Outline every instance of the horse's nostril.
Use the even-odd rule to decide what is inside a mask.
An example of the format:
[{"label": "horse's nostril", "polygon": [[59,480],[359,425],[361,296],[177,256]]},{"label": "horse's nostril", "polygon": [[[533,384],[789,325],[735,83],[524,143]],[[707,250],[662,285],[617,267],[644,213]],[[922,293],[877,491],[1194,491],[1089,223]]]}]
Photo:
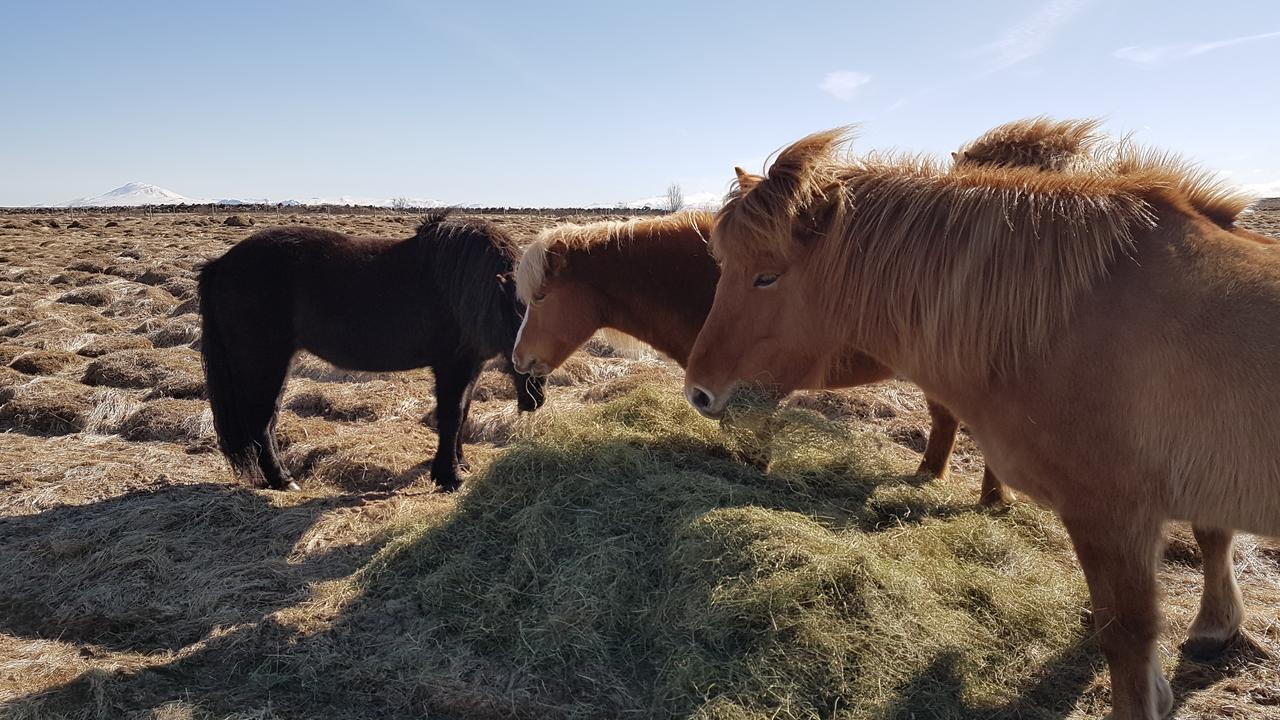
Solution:
[{"label": "horse's nostril", "polygon": [[713,403],[713,396],[700,387],[694,386],[689,389],[688,396],[691,403],[695,408],[701,411],[705,411],[710,409]]}]

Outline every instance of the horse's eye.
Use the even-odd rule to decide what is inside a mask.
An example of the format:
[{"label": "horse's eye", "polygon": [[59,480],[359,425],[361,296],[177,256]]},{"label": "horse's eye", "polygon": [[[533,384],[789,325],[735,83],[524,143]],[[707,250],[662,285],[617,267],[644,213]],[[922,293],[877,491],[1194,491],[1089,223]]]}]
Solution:
[{"label": "horse's eye", "polygon": [[533,296],[533,302],[537,303],[542,301],[546,298],[546,293],[540,292]]},{"label": "horse's eye", "polygon": [[763,273],[756,276],[753,285],[756,288],[766,288],[775,284],[779,278],[779,274],[773,273]]}]

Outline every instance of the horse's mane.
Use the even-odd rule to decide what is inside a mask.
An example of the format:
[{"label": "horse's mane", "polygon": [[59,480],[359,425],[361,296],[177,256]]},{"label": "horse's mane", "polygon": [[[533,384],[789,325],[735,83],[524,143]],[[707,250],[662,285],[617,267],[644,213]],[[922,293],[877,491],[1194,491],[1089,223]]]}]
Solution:
[{"label": "horse's mane", "polygon": [[1177,186],[1191,206],[1221,227],[1231,229],[1240,213],[1251,203],[1252,198],[1224,181],[1217,175],[1171,153],[1139,147],[1128,136],[1115,140],[1100,133],[1101,119],[1056,120],[1042,116],[1006,123],[991,129],[953,154],[954,165],[958,168],[977,165],[1004,167],[1033,167],[1045,171],[1067,171],[1129,174],[1164,173],[1177,178]]},{"label": "horse's mane", "polygon": [[871,334],[910,343],[912,351],[948,358],[983,377],[1016,370],[1020,359],[1043,348],[1052,333],[1070,317],[1075,300],[1107,274],[1115,260],[1132,252],[1135,235],[1156,225],[1155,203],[1206,187],[1203,175],[1181,163],[1148,161],[1153,155],[1141,153],[1127,172],[1042,172],[1034,167],[968,166],[949,167],[919,156],[885,155],[850,158],[843,153],[851,130],[840,128],[810,135],[781,151],[766,177],[741,174],[716,218],[711,248],[718,253],[727,242],[756,257],[794,258],[807,249],[810,275],[796,280],[811,284],[840,336]]},{"label": "horse's mane", "polygon": [[534,241],[525,248],[515,274],[517,293],[522,302],[528,304],[554,271],[551,261],[552,257],[566,260],[573,253],[612,243],[620,243],[667,234],[694,232],[705,238],[709,237],[713,215],[707,211],[690,210],[653,218],[635,218],[625,221],[604,221],[586,224],[563,223],[539,232]]},{"label": "horse's mane", "polygon": [[519,255],[517,246],[503,229],[489,222],[477,219],[452,220],[450,208],[429,212],[417,228],[413,239],[421,244],[432,282],[456,319],[463,334],[463,344],[486,354],[509,353],[520,321],[516,306],[504,292],[498,276],[511,273]]},{"label": "horse's mane", "polygon": [[1097,119],[1081,119],[1057,120],[1042,116],[1006,123],[991,129],[953,154],[955,166],[976,165],[1034,167],[1048,171],[1062,171],[1077,163],[1092,161],[1093,151],[1103,138],[1097,131],[1102,123]]},{"label": "horse's mane", "polygon": [[1193,208],[1221,227],[1232,230],[1238,217],[1253,201],[1253,196],[1225,181],[1221,175],[1167,151],[1141,147],[1124,138],[1110,145],[1103,162],[1110,171],[1123,175],[1159,174],[1171,177],[1177,190]]}]

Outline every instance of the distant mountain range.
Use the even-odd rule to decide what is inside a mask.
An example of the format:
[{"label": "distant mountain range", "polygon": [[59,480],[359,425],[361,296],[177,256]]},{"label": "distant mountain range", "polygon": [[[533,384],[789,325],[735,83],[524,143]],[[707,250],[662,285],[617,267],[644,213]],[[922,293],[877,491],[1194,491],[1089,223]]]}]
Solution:
[{"label": "distant mountain range", "polygon": [[[74,199],[66,202],[41,204],[35,207],[62,208],[129,207],[165,205],[191,205],[212,204],[230,206],[260,204],[281,204],[287,206],[299,206],[318,205],[429,208],[446,207],[448,203],[432,199],[400,197],[396,198],[379,198],[348,196],[277,199],[259,198],[237,198],[209,199],[193,198],[149,183],[131,182],[102,194]],[[595,209],[666,209],[668,201],[665,195],[624,202],[592,204],[584,207]],[[685,197],[684,208],[714,209],[720,206],[720,196],[715,193],[691,193]]]},{"label": "distant mountain range", "polygon": [[78,198],[62,204],[55,204],[47,206],[76,208],[85,207],[118,207],[129,206],[195,204],[201,202],[154,185],[138,182],[132,182],[100,195]]},{"label": "distant mountain range", "polygon": [[229,206],[278,203],[290,206],[317,205],[362,205],[382,207],[403,207],[426,208],[442,207],[446,204],[436,200],[413,198],[372,198],[345,196],[331,197],[294,198],[281,200],[258,198],[202,199],[189,197],[149,183],[131,182],[100,195],[78,198],[67,202],[43,204],[37,207],[89,208],[94,207],[131,207],[165,205],[182,205],[215,204]]},{"label": "distant mountain range", "polygon": [[[99,195],[79,198],[67,202],[37,205],[36,207],[63,208],[130,207],[186,204],[190,205],[209,204],[232,206],[258,204],[281,204],[287,206],[302,206],[315,205],[429,208],[445,207],[450,204],[433,199],[413,198],[377,198],[348,196],[277,199],[258,198],[226,199],[204,199],[192,198],[152,184],[132,182]],[[632,201],[594,204],[583,206],[590,209],[612,209],[634,210],[645,209],[661,210],[667,208],[668,200],[665,194]],[[685,195],[684,208],[714,210],[720,206],[722,199],[720,195],[708,191]],[[1280,182],[1244,186],[1245,190],[1259,197],[1280,196]],[[458,205],[458,207],[477,207],[477,205]]]}]

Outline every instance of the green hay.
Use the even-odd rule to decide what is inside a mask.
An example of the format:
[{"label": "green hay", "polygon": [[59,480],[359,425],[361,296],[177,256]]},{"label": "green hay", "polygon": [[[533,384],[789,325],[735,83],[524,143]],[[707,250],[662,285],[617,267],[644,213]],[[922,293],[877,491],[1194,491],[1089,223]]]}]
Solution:
[{"label": "green hay", "polygon": [[[1063,533],[1048,513],[1023,507],[1000,517],[975,510],[971,491],[895,473],[877,450],[883,441],[799,412],[773,417],[770,475],[733,461],[736,441],[693,413],[673,389],[643,386],[609,403],[542,416],[478,479],[449,521],[411,529],[370,564],[358,581],[367,591],[351,610],[348,628],[363,628],[394,606],[415,610],[395,631],[414,638],[413,648],[363,658],[358,669],[337,658],[349,683],[330,701],[382,706],[392,694],[424,698],[427,709],[469,717],[653,717],[756,718],[968,717],[977,712],[1036,718],[1070,706],[1070,691],[1049,690],[1021,700],[1020,690],[1083,634],[1078,615],[1086,600]],[[297,652],[276,672],[338,673],[313,652]],[[351,689],[390,676],[401,686],[395,693]]]}]

